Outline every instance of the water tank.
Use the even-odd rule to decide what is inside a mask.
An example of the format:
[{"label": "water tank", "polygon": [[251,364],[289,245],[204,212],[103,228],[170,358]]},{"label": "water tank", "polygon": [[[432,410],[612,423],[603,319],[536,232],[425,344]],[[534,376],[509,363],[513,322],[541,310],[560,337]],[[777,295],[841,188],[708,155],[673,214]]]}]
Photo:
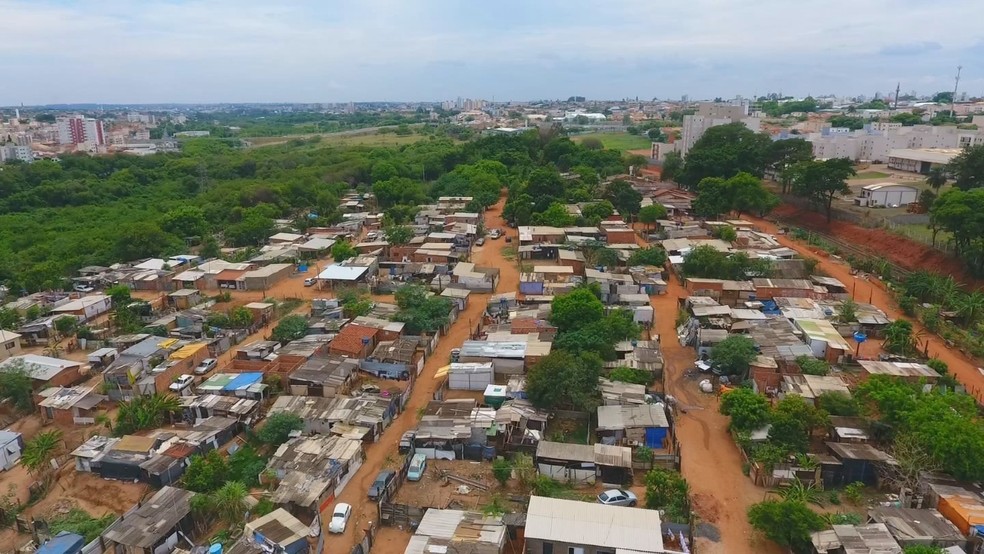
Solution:
[{"label": "water tank", "polygon": [[222,554],[223,548],[221,544],[214,544],[209,547],[208,552],[210,554]]}]

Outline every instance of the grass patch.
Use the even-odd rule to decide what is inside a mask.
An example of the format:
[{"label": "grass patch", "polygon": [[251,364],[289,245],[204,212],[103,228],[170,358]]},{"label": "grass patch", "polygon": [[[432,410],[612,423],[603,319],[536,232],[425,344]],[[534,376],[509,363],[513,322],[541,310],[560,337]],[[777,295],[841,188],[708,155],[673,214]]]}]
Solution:
[{"label": "grass patch", "polygon": [[[932,245],[932,231],[927,225],[919,224],[909,224],[905,225],[898,225],[894,228],[888,227],[889,231],[928,245]],[[945,231],[939,231],[936,236],[936,245],[946,244],[952,238],[950,233]]]},{"label": "grass patch", "polygon": [[501,250],[501,254],[503,258],[510,261],[515,260],[517,253],[517,248],[512,246],[507,246]]},{"label": "grass patch", "polygon": [[[409,144],[428,139],[428,135],[413,134],[404,136],[397,135],[393,133],[377,133],[358,135],[342,135],[327,133],[320,135],[322,140],[309,146],[309,148],[339,147],[348,146],[397,146]],[[253,147],[282,145],[296,139],[305,140],[310,139],[311,135],[296,135],[298,136],[268,137],[247,138]]]},{"label": "grass patch", "polygon": [[887,173],[876,171],[866,171],[862,172],[859,172],[853,179],[881,179],[890,177],[891,175]]},{"label": "grass patch", "polygon": [[588,421],[564,418],[557,417],[549,421],[546,431],[546,435],[551,441],[578,444],[589,444],[589,434]]},{"label": "grass patch", "polygon": [[576,143],[590,137],[599,139],[602,143],[605,149],[618,150],[622,151],[627,150],[647,150],[651,148],[652,141],[645,136],[635,135],[631,135],[627,133],[590,133],[572,138]]}]

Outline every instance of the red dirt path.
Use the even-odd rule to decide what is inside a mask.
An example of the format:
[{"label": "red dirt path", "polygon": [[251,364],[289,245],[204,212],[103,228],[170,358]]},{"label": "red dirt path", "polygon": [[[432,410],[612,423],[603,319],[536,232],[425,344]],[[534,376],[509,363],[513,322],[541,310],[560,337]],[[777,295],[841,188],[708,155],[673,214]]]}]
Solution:
[{"label": "red dirt path", "polygon": [[782,204],[770,214],[770,219],[779,218],[785,224],[790,224],[828,234],[836,238],[870,251],[873,256],[883,257],[900,266],[912,270],[922,269],[954,276],[961,282],[969,284],[978,284],[976,280],[967,274],[960,260],[931,247],[881,229],[869,229],[842,221],[834,220],[827,224],[824,214],[799,208],[789,204]]}]

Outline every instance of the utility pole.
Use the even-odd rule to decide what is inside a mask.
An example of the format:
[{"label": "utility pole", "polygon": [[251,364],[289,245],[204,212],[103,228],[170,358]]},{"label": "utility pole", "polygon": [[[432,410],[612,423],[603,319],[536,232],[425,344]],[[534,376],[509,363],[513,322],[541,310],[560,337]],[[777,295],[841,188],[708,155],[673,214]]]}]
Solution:
[{"label": "utility pole", "polygon": [[898,82],[897,85],[895,97],[894,108],[892,109],[897,110],[898,108],[898,104],[900,92],[900,82]]},{"label": "utility pole", "polygon": [[962,66],[958,65],[958,70],[955,79],[955,83],[954,90],[953,94],[951,98],[950,111],[950,116],[955,118],[954,106],[958,88]]}]

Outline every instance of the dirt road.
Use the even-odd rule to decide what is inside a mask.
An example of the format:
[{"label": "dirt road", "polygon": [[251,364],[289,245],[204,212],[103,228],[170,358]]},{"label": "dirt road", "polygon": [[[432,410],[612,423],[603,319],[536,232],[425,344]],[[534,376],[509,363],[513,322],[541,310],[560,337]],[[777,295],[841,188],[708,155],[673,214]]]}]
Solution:
[{"label": "dirt road", "polygon": [[936,357],[947,363],[950,373],[958,379],[979,402],[984,402],[984,375],[978,369],[979,363],[955,349],[949,348],[941,338],[927,330],[916,320],[905,316],[898,307],[894,299],[881,282],[873,277],[868,280],[858,279],[850,273],[850,268],[846,263],[833,260],[828,257],[819,255],[806,245],[778,234],[778,228],[770,222],[760,219],[749,217],[762,231],[774,234],[782,245],[794,249],[802,256],[819,260],[819,267],[824,273],[837,279],[851,287],[857,286],[857,299],[860,303],[869,301],[883,310],[891,319],[906,319],[912,322],[914,330],[919,336],[920,352],[927,348],[930,357]]},{"label": "dirt road", "polygon": [[[720,533],[720,542],[697,537],[699,552],[711,554],[765,554],[782,552],[777,545],[757,535],[748,523],[746,513],[751,505],[763,500],[764,490],[754,485],[742,472],[742,458],[727,429],[728,419],[719,413],[717,397],[699,392],[696,380],[684,376],[687,369],[691,367],[696,356],[692,348],[681,346],[677,338],[675,324],[680,299],[686,298],[687,294],[677,277],[671,274],[668,280],[667,294],[650,297],[655,314],[654,331],[659,334],[666,378],[667,393],[677,398],[680,403],[686,406],[686,413],[677,412],[676,433],[681,448],[682,472],[691,487],[693,506],[701,521],[714,525]],[[639,246],[649,246],[644,239],[637,236]]]},{"label": "dirt road", "polygon": [[[383,434],[378,442],[368,445],[366,449],[366,460],[336,501],[353,505],[353,516],[344,534],[327,536],[325,543],[325,552],[349,552],[357,540],[361,538],[368,523],[377,521],[377,504],[368,500],[366,493],[370,484],[380,470],[397,459],[398,442],[403,433],[416,427],[418,409],[423,407],[432,399],[438,383],[435,377],[436,370],[448,363],[451,349],[460,346],[469,336],[469,330],[476,325],[485,312],[489,295],[472,293],[467,307],[459,316],[447,335],[441,338],[435,351],[427,361],[415,385],[406,409]],[[500,269],[499,291],[505,291],[518,289],[518,271],[514,262],[506,260],[500,251],[507,245],[503,239],[485,241],[485,246],[475,249],[472,260],[478,265],[496,267]],[[374,554],[403,554],[410,535],[392,533],[387,530],[385,538],[373,546]],[[515,231],[506,228],[501,218],[503,198],[496,206],[486,211],[486,228],[500,227],[512,233],[515,242]],[[324,517],[331,518],[327,510]]]}]

